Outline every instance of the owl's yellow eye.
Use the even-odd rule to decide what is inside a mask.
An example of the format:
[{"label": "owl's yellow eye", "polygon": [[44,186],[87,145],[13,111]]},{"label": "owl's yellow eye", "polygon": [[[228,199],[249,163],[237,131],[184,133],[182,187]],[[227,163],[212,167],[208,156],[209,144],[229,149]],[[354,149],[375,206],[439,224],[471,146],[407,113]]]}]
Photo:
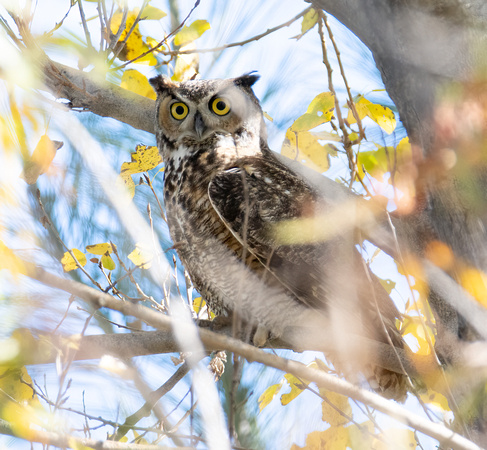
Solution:
[{"label": "owl's yellow eye", "polygon": [[172,104],[170,109],[172,117],[178,120],[180,120],[184,119],[187,115],[189,111],[188,106],[185,104],[181,102],[177,102],[173,104]]},{"label": "owl's yellow eye", "polygon": [[225,115],[229,113],[231,108],[230,106],[230,102],[226,99],[222,97],[215,97],[211,102],[210,106],[212,111],[216,114],[220,116],[221,116]]}]

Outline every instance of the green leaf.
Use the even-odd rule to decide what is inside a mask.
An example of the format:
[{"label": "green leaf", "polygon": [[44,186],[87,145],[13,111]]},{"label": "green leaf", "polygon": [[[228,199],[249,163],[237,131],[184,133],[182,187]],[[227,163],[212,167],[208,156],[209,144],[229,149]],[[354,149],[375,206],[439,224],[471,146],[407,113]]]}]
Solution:
[{"label": "green leaf", "polygon": [[195,20],[192,24],[188,26],[184,26],[183,29],[176,34],[174,40],[174,44],[177,46],[181,46],[188,43],[193,41],[201,36],[206,31],[211,28],[210,24],[205,20]]}]

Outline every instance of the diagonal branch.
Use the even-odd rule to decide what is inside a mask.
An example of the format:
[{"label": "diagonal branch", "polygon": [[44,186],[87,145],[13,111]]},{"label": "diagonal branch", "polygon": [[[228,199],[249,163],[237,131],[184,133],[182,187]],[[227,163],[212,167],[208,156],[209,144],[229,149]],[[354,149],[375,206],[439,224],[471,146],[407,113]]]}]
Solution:
[{"label": "diagonal branch", "polygon": [[[443,445],[459,449],[480,450],[478,446],[467,439],[440,424],[433,423],[378,395],[367,391],[329,374],[306,366],[299,362],[287,360],[276,355],[271,354],[232,338],[218,335],[207,330],[200,330],[199,335],[203,343],[220,349],[225,348],[244,357],[249,361],[255,361],[292,374],[300,378],[315,382],[319,386],[360,401],[437,440]],[[80,297],[92,304],[96,308],[108,308],[139,318],[152,326],[166,331],[175,325],[174,319],[143,306],[126,302],[122,302],[107,294],[102,293],[90,287],[74,281],[58,277],[27,262],[23,262],[27,275],[49,286],[60,289]],[[177,328],[188,327],[185,322],[176,323]]]}]

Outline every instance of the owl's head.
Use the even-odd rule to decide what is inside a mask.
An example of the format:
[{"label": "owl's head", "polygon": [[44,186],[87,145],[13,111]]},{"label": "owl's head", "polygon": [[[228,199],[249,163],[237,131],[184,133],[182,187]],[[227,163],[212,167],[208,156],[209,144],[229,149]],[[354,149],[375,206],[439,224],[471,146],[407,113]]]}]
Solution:
[{"label": "owl's head", "polygon": [[261,139],[266,140],[266,132],[261,108],[258,100],[254,94],[251,87],[259,79],[258,75],[252,74],[246,74],[233,79],[191,80],[178,83],[160,75],[150,80],[157,94],[157,114],[156,129],[158,133],[158,138],[175,149],[183,145],[188,148],[213,143],[218,136],[232,136],[237,139],[244,136],[246,140],[255,140],[258,146]]}]

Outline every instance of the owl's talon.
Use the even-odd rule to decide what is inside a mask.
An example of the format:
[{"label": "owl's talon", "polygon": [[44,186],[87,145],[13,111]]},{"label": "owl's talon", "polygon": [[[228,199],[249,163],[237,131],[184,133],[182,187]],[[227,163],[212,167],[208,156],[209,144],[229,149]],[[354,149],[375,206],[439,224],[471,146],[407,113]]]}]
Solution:
[{"label": "owl's talon", "polygon": [[267,341],[269,337],[269,330],[265,327],[262,325],[258,325],[253,337],[253,344],[257,347],[263,347]]}]

